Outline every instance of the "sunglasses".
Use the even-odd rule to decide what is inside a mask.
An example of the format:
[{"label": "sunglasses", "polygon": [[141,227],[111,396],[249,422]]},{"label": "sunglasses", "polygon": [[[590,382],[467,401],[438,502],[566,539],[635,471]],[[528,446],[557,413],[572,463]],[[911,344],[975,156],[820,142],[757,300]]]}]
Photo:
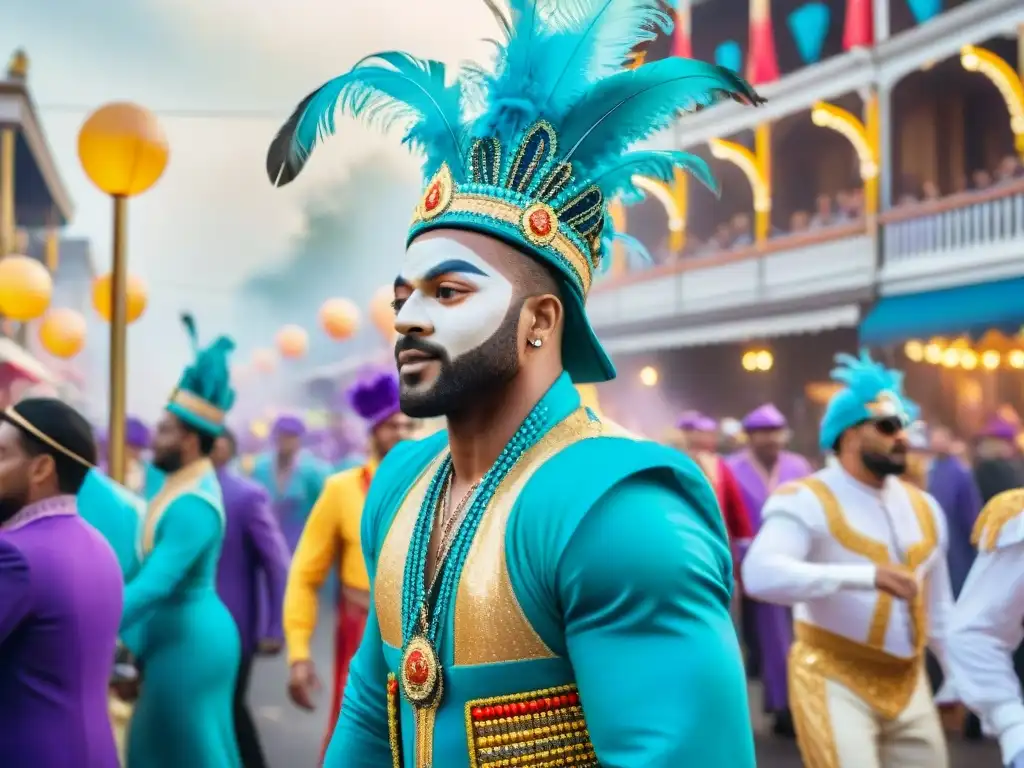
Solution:
[{"label": "sunglasses", "polygon": [[882,435],[887,437],[891,437],[906,429],[905,423],[899,417],[887,417],[889,418],[878,419],[871,422],[877,432]]}]

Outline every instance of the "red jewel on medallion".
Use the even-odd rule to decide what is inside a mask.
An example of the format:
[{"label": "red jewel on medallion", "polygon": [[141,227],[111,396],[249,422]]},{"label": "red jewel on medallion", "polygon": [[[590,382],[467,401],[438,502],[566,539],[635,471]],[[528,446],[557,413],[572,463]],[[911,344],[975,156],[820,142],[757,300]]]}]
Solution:
[{"label": "red jewel on medallion", "polygon": [[541,208],[530,213],[528,218],[530,227],[534,234],[542,237],[548,235],[551,231],[551,218],[548,211]]},{"label": "red jewel on medallion", "polygon": [[407,680],[414,685],[421,686],[428,681],[430,672],[428,663],[426,658],[422,651],[414,650],[407,657],[405,665],[405,672]]},{"label": "red jewel on medallion", "polygon": [[427,211],[433,211],[439,205],[441,197],[441,185],[440,181],[435,181],[431,186],[428,191],[424,201],[424,206]]}]

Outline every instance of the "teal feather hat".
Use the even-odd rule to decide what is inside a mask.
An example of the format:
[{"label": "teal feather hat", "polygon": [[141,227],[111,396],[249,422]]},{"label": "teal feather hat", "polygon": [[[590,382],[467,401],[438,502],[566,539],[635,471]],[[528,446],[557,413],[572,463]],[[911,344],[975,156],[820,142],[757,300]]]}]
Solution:
[{"label": "teal feather hat", "polygon": [[624,63],[636,46],[672,30],[672,21],[660,0],[509,0],[507,11],[486,0],[501,29],[494,68],[465,65],[452,77],[444,64],[397,52],[380,53],[360,60],[350,72],[328,82],[304,98],[272,142],[267,155],[267,172],[274,185],[286,185],[298,175],[318,141],[335,132],[337,113],[357,116],[381,128],[402,127],[405,145],[423,156],[424,191],[414,213],[408,239],[438,228],[467,229],[495,237],[550,266],[560,278],[566,311],[563,364],[577,384],[612,379],[616,371],[587,320],[584,305],[596,273],[602,270],[614,230],[605,205],[615,198],[634,203],[644,195],[632,180],[639,175],[670,182],[681,168],[717,191],[713,177],[702,159],[681,151],[631,149],[637,143],[672,125],[679,115],[728,98],[755,105],[763,101],[741,77],[718,66],[675,57],[624,70]]},{"label": "teal feather hat", "polygon": [[872,359],[866,350],[862,350],[859,357],[841,353],[834,358],[837,366],[831,373],[831,378],[844,387],[829,400],[820,426],[819,445],[823,452],[831,451],[841,434],[848,429],[869,420],[891,417],[898,417],[908,426],[917,420],[919,413],[918,406],[905,395],[903,388],[903,372],[889,369]]},{"label": "teal feather hat", "polygon": [[226,415],[234,404],[235,396],[230,379],[229,356],[235,348],[235,342],[223,335],[205,348],[200,348],[196,326],[192,315],[184,314],[181,319],[189,336],[195,356],[194,362],[184,370],[166,408],[171,413],[196,430],[215,436],[224,432]]}]

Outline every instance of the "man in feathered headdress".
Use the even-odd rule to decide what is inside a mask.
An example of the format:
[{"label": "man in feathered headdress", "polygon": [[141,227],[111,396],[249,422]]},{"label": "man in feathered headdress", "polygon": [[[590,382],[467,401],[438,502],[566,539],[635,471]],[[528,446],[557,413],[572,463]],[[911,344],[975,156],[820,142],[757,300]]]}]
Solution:
[{"label": "man in feathered headdress", "polygon": [[240,760],[234,730],[232,703],[240,656],[240,637],[231,615],[216,592],[216,571],[224,534],[224,512],[220,488],[209,457],[234,400],[228,358],[235,344],[224,336],[205,348],[200,348],[192,317],[183,317],[196,358],[184,371],[154,432],[153,464],[163,475],[149,500],[139,542],[141,565],[125,589],[122,639],[142,666],[144,679],[129,733],[128,765],[155,768],[210,765],[239,768]]},{"label": "man in feathered headdress", "polygon": [[634,144],[673,124],[679,113],[729,97],[748,103],[760,100],[740,77],[714,66],[675,57],[623,71],[629,52],[672,24],[659,0],[596,2],[510,1],[510,15],[492,3],[502,38],[494,71],[470,67],[449,79],[444,65],[396,52],[377,54],[308,96],[276,137],[268,154],[268,173],[277,185],[293,180],[319,137],[335,129],[335,108],[387,125],[403,123],[406,144],[423,153],[425,184],[394,286],[401,409],[411,417],[447,417],[447,430],[418,442],[398,445],[379,466],[363,515],[362,538],[374,593],[364,638],[350,669],[344,706],[324,764],[352,768],[443,766],[449,768],[513,761],[523,765],[560,760],[578,766],[754,766],[754,755],[743,668],[729,612],[732,577],[727,537],[713,494],[693,462],[670,448],[620,435],[581,405],[575,385],[612,379],[616,371],[588,322],[583,303],[608,255],[612,228],[605,204],[615,198],[637,199],[636,174],[668,180],[682,167],[713,183],[701,160],[679,151],[629,151]]},{"label": "man in feathered headdress", "polygon": [[761,527],[743,563],[744,587],[754,599],[793,606],[796,639],[789,655],[789,697],[799,744],[805,765],[861,766],[869,753],[877,756],[879,768],[944,768],[948,763],[945,740],[922,660],[928,646],[945,669],[945,635],[953,602],[945,556],[947,539],[944,516],[932,496],[899,478],[907,470],[908,432],[917,409],[903,394],[901,374],[874,363],[865,351],[859,358],[840,354],[832,378],[844,386],[829,401],[820,428],[820,447],[837,457],[827,468],[775,490],[763,508]]},{"label": "man in feathered headdress", "polygon": [[340,472],[329,478],[307,521],[290,569],[284,609],[285,630],[290,668],[289,693],[295,704],[306,709],[315,708],[314,692],[320,686],[309,648],[318,612],[318,594],[332,566],[337,565],[341,583],[337,620],[335,663],[328,740],[338,716],[350,662],[363,636],[369,607],[369,581],[360,542],[360,524],[367,493],[379,463],[397,444],[411,436],[412,422],[399,408],[399,384],[395,373],[375,371],[361,376],[348,391],[349,407],[363,419],[369,429],[371,458],[359,466]]}]

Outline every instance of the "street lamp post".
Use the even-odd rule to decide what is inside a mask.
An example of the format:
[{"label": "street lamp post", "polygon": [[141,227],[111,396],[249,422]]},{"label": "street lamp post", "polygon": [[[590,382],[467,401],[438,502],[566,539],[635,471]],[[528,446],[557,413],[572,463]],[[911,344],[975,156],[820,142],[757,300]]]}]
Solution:
[{"label": "street lamp post", "polygon": [[140,106],[128,103],[112,103],[102,107],[87,118],[78,135],[78,153],[83,169],[95,186],[113,199],[113,229],[111,307],[110,317],[109,472],[114,481],[123,483],[125,475],[125,441],[127,326],[127,271],[126,234],[127,200],[146,191],[158,181],[166,168],[169,152],[165,135],[155,115]]}]

